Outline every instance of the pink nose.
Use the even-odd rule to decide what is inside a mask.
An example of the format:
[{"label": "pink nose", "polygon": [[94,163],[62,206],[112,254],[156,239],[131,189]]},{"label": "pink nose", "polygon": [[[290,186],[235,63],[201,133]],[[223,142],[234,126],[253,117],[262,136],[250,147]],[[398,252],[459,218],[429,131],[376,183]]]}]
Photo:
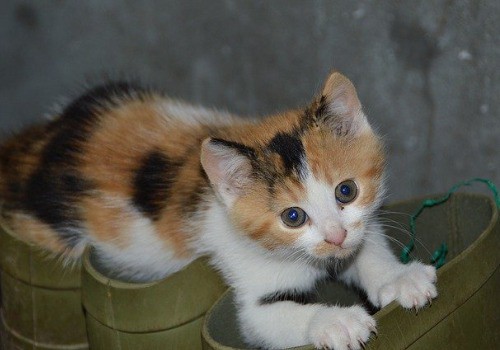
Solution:
[{"label": "pink nose", "polygon": [[339,246],[343,243],[346,237],[347,233],[348,232],[344,229],[336,229],[338,230],[333,230],[327,233],[325,240],[325,242]]}]

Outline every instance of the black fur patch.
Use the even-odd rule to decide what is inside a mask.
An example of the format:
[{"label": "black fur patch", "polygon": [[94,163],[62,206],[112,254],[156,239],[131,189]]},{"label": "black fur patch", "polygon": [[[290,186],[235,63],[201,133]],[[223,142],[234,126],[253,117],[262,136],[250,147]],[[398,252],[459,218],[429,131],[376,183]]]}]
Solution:
[{"label": "black fur patch", "polygon": [[[43,139],[49,133],[47,125],[42,126],[33,126],[24,130],[15,136],[15,139],[8,141],[0,147],[0,165],[2,169],[2,176],[6,186],[3,194],[5,202],[8,202],[8,207],[23,210],[22,202],[24,194],[24,190],[26,183],[26,169],[22,169],[30,164],[24,164],[23,157],[34,155],[36,152],[34,149],[40,139]],[[22,172],[24,176],[20,176]]]},{"label": "black fur patch", "polygon": [[[75,123],[69,123],[63,125],[46,146],[43,151],[40,167],[48,167],[57,165],[74,166],[78,165],[78,157],[81,153],[82,145],[89,137],[90,131],[88,125],[78,125]],[[89,117],[86,124],[90,124],[91,123],[90,119],[95,119],[90,116]]]},{"label": "black fur patch", "polygon": [[144,90],[132,84],[121,82],[114,82],[95,87],[70,103],[63,111],[59,118],[46,125],[45,132],[54,134],[42,151],[40,164],[28,180],[25,187],[22,201],[24,209],[33,214],[36,218],[49,225],[60,234],[61,238],[71,247],[77,244],[81,238],[81,217],[76,205],[79,199],[92,188],[91,182],[77,175],[80,155],[84,144],[89,138],[99,122],[100,114],[124,100],[133,96],[140,97]]},{"label": "black fur patch", "polygon": [[55,164],[76,165],[77,161],[77,157],[81,151],[82,144],[87,140],[99,121],[100,115],[114,106],[124,101],[133,97],[139,98],[144,94],[145,90],[133,84],[126,82],[111,82],[91,89],[68,105],[63,111],[60,118],[48,125],[57,130],[55,135],[45,149],[43,155],[43,164]]},{"label": "black fur patch", "polygon": [[172,183],[173,184],[178,171],[179,164],[170,160],[167,156],[159,151],[156,150],[149,153],[144,157],[140,166],[136,171],[133,181],[133,186],[134,190],[133,201],[140,211],[149,217],[154,220],[158,219],[161,211],[165,206]]},{"label": "black fur patch", "polygon": [[207,175],[205,170],[201,164],[201,161],[199,164],[199,168],[198,168],[200,176],[202,177],[206,184],[209,184],[210,180],[209,181],[208,175]]},{"label": "black fur patch", "polygon": [[280,155],[286,170],[287,174],[294,172],[300,177],[304,174],[303,162],[305,155],[305,151],[302,142],[298,136],[298,135],[283,133],[277,133],[268,144],[268,149]]},{"label": "black fur patch", "polygon": [[84,179],[73,174],[58,171],[54,172],[49,168],[44,168],[40,167],[30,178],[25,189],[23,201],[25,209],[31,212],[41,221],[49,225],[60,234],[61,238],[71,247],[75,246],[80,240],[80,216],[77,210],[74,206],[76,202],[85,192],[91,188],[91,184]]},{"label": "black fur patch", "polygon": [[316,118],[315,113],[312,107],[307,107],[309,108],[306,108],[299,122],[299,126],[297,132],[298,134],[302,134],[307,130],[313,127],[318,126],[318,123]]},{"label": "black fur patch", "polygon": [[221,139],[216,138],[212,138],[211,143],[225,146],[236,150],[241,154],[247,157],[252,161],[256,159],[256,154],[254,149],[245,145],[236,142],[223,140]]},{"label": "black fur patch", "polygon": [[118,81],[114,82],[110,82],[95,87],[89,90],[71,103],[65,108],[62,114],[62,119],[65,119],[65,124],[69,120],[85,123],[89,117],[99,111],[106,110],[128,99],[135,98],[139,99],[147,93],[147,90],[133,83],[124,81]]},{"label": "black fur patch", "polygon": [[203,195],[208,187],[208,183],[203,180],[199,180],[196,184],[194,188],[190,189],[190,192],[184,195],[182,205],[183,211],[188,215],[195,213],[201,200]]},{"label": "black fur patch", "polygon": [[301,292],[290,290],[283,291],[278,291],[262,296],[259,300],[259,304],[262,305],[272,304],[278,302],[287,301],[291,301],[295,303],[303,305],[308,304],[314,303],[316,299],[316,293],[309,291],[301,291]]},{"label": "black fur patch", "polygon": [[322,120],[328,117],[328,106],[326,101],[326,97],[324,95],[322,96],[321,97],[318,106],[315,112],[315,116],[318,120]]},{"label": "black fur patch", "polygon": [[18,198],[22,193],[22,185],[20,182],[11,180],[7,182],[7,186],[8,196],[7,198]]}]

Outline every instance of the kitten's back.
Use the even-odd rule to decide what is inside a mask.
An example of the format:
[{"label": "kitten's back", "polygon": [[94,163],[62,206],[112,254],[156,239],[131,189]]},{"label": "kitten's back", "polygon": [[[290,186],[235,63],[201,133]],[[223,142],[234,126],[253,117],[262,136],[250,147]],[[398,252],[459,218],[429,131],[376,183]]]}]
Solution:
[{"label": "kitten's back", "polygon": [[180,257],[190,255],[186,246],[187,233],[183,229],[183,220],[194,211],[208,185],[199,164],[199,144],[215,126],[224,124],[232,119],[228,114],[207,110],[171,100],[157,93],[123,81],[99,86],[88,91],[68,105],[56,118],[46,124],[27,129],[7,140],[0,150],[0,195],[4,203],[3,216],[8,225],[23,238],[56,252],[79,256],[87,242],[99,242],[113,249],[127,249],[133,242],[130,231],[135,227],[136,235],[141,235],[141,230],[160,234],[163,243]]}]

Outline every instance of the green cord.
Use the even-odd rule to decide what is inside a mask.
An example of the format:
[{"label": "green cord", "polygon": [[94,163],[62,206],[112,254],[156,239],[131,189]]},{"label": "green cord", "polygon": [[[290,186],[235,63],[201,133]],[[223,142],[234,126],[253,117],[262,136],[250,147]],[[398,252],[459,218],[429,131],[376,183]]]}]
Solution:
[{"label": "green cord", "polygon": [[[410,218],[409,226],[411,238],[410,242],[403,248],[400,258],[401,261],[406,264],[410,261],[410,254],[415,245],[416,227],[416,220],[425,208],[439,205],[447,201],[453,193],[457,191],[461,187],[470,185],[475,182],[481,182],[486,184],[493,193],[496,205],[500,210],[500,197],[498,191],[493,182],[487,179],[480,178],[476,178],[461,182],[451,187],[447,194],[440,198],[436,199],[425,199],[420,207]],[[444,265],[448,251],[447,245],[443,242],[438,249],[435,250],[431,258],[431,262],[437,269]]]}]

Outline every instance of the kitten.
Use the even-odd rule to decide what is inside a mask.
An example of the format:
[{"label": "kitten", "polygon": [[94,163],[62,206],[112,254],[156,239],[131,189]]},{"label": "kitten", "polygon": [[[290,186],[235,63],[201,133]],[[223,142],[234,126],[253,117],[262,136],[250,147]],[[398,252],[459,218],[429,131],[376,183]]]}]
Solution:
[{"label": "kitten", "polygon": [[346,77],[334,71],[327,79],[320,95],[306,108],[288,111],[259,120],[242,119],[226,113],[195,107],[168,99],[160,94],[125,83],[114,83],[91,90],[66,107],[58,117],[44,125],[25,130],[5,143],[0,154],[0,192],[4,200],[4,220],[24,239],[70,258],[78,258],[87,244],[93,245],[104,266],[122,278],[145,281],[161,278],[180,270],[195,259],[207,254],[235,291],[241,331],[249,345],[267,348],[280,348],[312,343],[317,347],[360,349],[376,328],[375,320],[360,306],[340,307],[306,302],[317,281],[327,277],[329,266],[343,262],[336,273],[339,280],[364,290],[370,302],[379,308],[396,299],[405,308],[420,308],[437,295],[435,268],[415,262],[403,266],[390,251],[374,213],[379,206],[384,193],[384,152],[381,140],[372,130],[363,112],[354,87]]}]

